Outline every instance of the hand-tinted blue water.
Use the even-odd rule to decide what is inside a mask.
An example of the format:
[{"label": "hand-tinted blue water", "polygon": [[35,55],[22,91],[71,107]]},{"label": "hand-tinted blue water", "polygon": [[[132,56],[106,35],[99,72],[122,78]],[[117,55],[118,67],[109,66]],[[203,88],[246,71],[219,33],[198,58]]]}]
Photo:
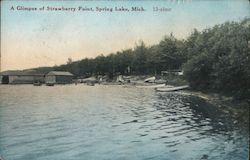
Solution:
[{"label": "hand-tinted blue water", "polygon": [[174,93],[158,93],[151,89],[125,88],[121,86],[97,86],[71,85],[48,87],[47,86],[37,87],[29,85],[9,86],[2,85],[0,88],[0,155],[5,160],[100,160],[98,159],[147,160],[151,159],[158,160],[197,160],[201,159],[222,160],[244,160],[248,158],[248,137],[234,124],[232,119],[228,119],[229,116],[222,114],[212,106],[197,98]]}]

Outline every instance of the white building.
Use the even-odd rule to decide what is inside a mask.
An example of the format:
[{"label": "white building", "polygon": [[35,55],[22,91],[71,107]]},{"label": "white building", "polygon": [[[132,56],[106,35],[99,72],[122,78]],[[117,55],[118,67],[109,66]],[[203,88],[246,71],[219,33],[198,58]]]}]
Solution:
[{"label": "white building", "polygon": [[39,73],[35,71],[29,70],[31,71],[8,71],[0,72],[0,84],[33,84],[35,82],[39,82],[44,83],[45,74]]}]

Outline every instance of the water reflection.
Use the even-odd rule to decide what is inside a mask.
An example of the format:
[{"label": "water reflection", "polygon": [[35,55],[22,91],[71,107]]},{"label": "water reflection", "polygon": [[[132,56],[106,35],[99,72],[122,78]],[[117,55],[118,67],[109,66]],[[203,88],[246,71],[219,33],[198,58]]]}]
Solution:
[{"label": "water reflection", "polygon": [[98,86],[93,87],[77,85],[67,86],[42,87],[26,86],[0,86],[0,155],[7,159],[19,160],[34,159],[136,159],[178,159],[182,160],[193,159],[247,159],[248,148],[247,147],[247,137],[242,134],[240,129],[232,122],[230,115],[223,114],[213,106],[198,98],[174,93],[157,93],[153,90],[148,89],[126,88],[115,86]]}]

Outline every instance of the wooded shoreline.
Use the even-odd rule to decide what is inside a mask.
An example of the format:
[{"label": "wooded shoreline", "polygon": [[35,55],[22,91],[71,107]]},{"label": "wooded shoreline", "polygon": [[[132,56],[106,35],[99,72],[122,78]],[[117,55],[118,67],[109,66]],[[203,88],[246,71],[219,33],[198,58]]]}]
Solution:
[{"label": "wooded shoreline", "polygon": [[101,55],[94,58],[85,58],[78,61],[74,61],[69,57],[67,64],[51,67],[47,67],[35,68],[34,70],[45,72],[54,71],[66,71],[72,73],[77,77],[86,78],[99,75],[108,77],[112,80],[115,76],[122,75],[160,75],[162,71],[178,70],[182,70],[184,74],[184,78],[194,90],[203,91],[209,90],[231,96],[237,99],[247,99],[250,94],[250,18],[246,18],[238,22],[227,22],[223,24],[219,24],[201,31],[194,29],[190,36],[185,39],[176,39],[173,34],[164,37],[158,44],[154,45],[148,46],[142,41],[133,48],[111,53],[107,56]]}]

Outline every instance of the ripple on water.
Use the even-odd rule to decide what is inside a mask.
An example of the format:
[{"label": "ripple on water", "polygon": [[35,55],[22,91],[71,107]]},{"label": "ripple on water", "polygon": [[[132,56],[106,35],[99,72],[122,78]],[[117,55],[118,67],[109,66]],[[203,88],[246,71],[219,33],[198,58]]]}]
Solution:
[{"label": "ripple on water", "polygon": [[1,91],[0,102],[0,155],[6,159],[17,160],[38,159],[36,160],[67,159],[141,159],[177,159],[182,160],[205,159],[237,159],[242,160],[247,159],[248,153],[248,139],[233,122],[228,115],[222,114],[213,106],[200,99],[186,95],[171,93],[157,93],[153,90],[149,89],[127,88],[116,86],[98,86],[92,87],[81,85],[73,85],[57,86],[49,88],[44,86],[37,87],[25,85],[23,86],[0,86]]}]

